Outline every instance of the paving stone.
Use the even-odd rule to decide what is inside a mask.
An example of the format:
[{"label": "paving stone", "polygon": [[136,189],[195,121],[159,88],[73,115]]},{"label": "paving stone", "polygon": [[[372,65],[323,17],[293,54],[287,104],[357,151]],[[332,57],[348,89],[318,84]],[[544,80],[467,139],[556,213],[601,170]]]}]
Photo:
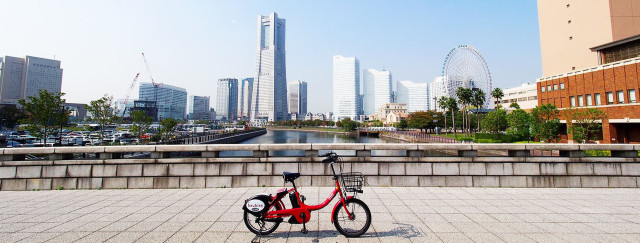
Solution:
[{"label": "paving stone", "polygon": [[[359,196],[373,211],[373,224],[363,237],[349,240],[336,232],[331,222],[329,209],[314,212],[308,226],[310,233],[305,235],[299,233],[300,225],[283,224],[271,235],[262,239],[268,242],[310,242],[316,239],[320,242],[438,242],[442,241],[459,242],[471,241],[476,242],[614,242],[635,241],[640,235],[640,212],[636,208],[640,200],[640,188],[466,188],[410,187],[365,187],[365,193]],[[79,242],[193,242],[244,242],[252,240],[254,235],[249,232],[242,221],[242,210],[239,206],[244,199],[261,192],[274,193],[278,188],[251,187],[247,188],[222,188],[162,190],[150,189],[126,190],[99,190],[0,192],[0,242],[24,241]],[[314,204],[323,200],[332,188],[305,187],[300,190]],[[441,180],[446,183],[446,177],[416,176],[419,184]],[[608,178],[607,183],[630,184],[625,177],[612,176]],[[623,181],[613,181],[614,177]]]}]

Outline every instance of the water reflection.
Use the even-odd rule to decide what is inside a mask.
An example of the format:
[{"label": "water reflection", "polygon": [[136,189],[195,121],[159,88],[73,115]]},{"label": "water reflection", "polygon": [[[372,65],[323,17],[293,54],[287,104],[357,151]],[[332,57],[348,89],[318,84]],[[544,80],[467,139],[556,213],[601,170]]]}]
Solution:
[{"label": "water reflection", "polygon": [[[401,143],[403,141],[383,139],[375,137],[361,136],[354,134],[346,134],[330,133],[314,132],[292,131],[277,131],[269,130],[267,134],[244,141],[240,144],[274,144],[297,143]],[[304,156],[304,151],[271,151],[269,156]],[[252,151],[226,151],[219,154],[222,156],[252,156]],[[380,155],[396,156],[400,156],[404,155],[404,151],[373,151],[371,155],[382,156]],[[355,152],[351,151],[335,151],[339,154],[344,155],[354,155]],[[327,151],[319,151],[321,154]]]}]

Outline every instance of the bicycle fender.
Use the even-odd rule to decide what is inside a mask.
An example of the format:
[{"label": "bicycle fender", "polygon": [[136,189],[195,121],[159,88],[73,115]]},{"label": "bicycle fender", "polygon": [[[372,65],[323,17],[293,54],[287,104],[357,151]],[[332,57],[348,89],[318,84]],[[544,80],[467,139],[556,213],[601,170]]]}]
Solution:
[{"label": "bicycle fender", "polygon": [[[331,213],[331,221],[333,224],[334,219],[333,217],[334,213],[337,208],[342,202],[341,200],[337,200],[339,201],[335,204]],[[348,196],[345,198],[345,202],[350,199],[354,197],[352,196]]]}]

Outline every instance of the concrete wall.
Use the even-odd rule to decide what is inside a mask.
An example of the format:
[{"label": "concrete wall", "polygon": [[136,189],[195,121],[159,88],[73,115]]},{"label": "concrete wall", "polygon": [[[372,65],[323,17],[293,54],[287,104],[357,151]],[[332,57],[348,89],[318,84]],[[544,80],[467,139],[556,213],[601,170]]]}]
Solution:
[{"label": "concrete wall", "polygon": [[[227,145],[180,145],[35,148],[1,149],[0,176],[0,190],[26,190],[122,188],[189,188],[283,186],[282,171],[299,172],[303,175],[296,181],[298,186],[332,186],[331,171],[318,155],[326,150],[355,151],[356,156],[343,156],[343,170],[362,172],[365,176],[365,186],[441,186],[464,187],[640,187],[640,159],[638,155],[639,145],[507,144],[247,144],[231,144]],[[269,157],[269,152],[282,150],[305,151],[305,156],[295,157]],[[253,151],[253,157],[219,157],[219,151]],[[613,157],[582,157],[586,149],[593,150],[611,150]],[[553,150],[557,156],[531,157],[531,150]],[[447,151],[458,156],[436,157],[425,157],[428,151]],[[401,156],[371,156],[371,151],[400,151]],[[129,159],[127,153],[149,153],[145,158]],[[502,151],[503,156],[477,157],[490,151]],[[187,152],[198,157],[170,157],[178,152]],[[25,156],[40,156],[40,160],[24,160]],[[88,155],[98,154],[95,158]]]}]

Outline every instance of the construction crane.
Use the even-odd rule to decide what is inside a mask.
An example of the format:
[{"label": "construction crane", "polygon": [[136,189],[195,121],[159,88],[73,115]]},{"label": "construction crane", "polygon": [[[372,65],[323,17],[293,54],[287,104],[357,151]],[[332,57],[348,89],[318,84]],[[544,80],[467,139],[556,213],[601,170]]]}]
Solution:
[{"label": "construction crane", "polygon": [[134,88],[136,84],[138,78],[140,74],[141,73],[137,73],[134,79],[131,84],[130,88],[129,88],[126,96],[124,100],[124,107],[122,115],[123,119],[126,113],[128,101],[130,97],[131,92]]},{"label": "construction crane", "polygon": [[152,73],[149,65],[144,53],[142,53],[142,56],[148,73],[153,86],[154,86],[154,102],[156,102],[156,108],[157,106],[157,91],[160,86],[161,88],[163,83],[156,83],[152,76]]}]

